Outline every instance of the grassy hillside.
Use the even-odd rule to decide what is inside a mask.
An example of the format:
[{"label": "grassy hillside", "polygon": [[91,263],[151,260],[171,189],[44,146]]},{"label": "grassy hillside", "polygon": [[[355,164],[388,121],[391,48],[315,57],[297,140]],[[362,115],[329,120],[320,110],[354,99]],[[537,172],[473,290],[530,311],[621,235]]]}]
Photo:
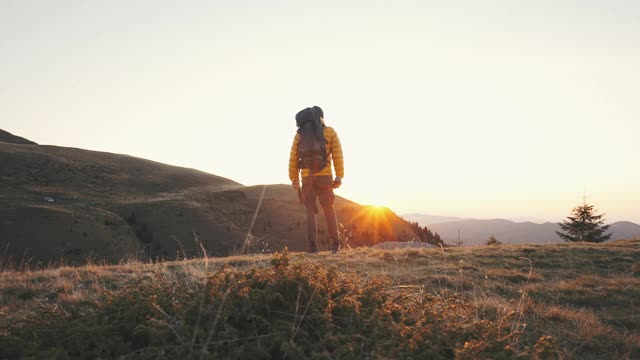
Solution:
[{"label": "grassy hillside", "polygon": [[[241,247],[248,232],[264,186],[247,187],[229,179],[195,170],[163,164],[131,156],[64,147],[5,143],[0,141],[0,252],[0,259],[10,258],[13,264],[58,263],[80,264],[90,257],[114,262],[124,257],[176,259],[201,253],[200,243],[210,256],[222,256],[234,253]],[[280,250],[286,246],[292,250],[305,250],[304,211],[291,187],[284,185],[268,185],[252,231],[251,251],[258,252]],[[374,212],[376,216],[372,218],[366,208],[337,196],[336,209],[341,223],[352,229],[375,229],[374,233],[361,234],[374,242],[393,240],[410,233],[407,223],[391,212]],[[321,213],[319,221],[321,241],[327,238]]]},{"label": "grassy hillside", "polygon": [[29,140],[12,134],[8,132],[1,129],[0,130],[0,142],[10,143],[21,144],[38,145],[34,142]]},{"label": "grassy hillside", "polygon": [[436,249],[410,249],[386,251],[365,248],[333,254],[322,252],[316,255],[297,253],[190,260],[152,264],[131,263],[118,266],[88,266],[29,272],[5,272],[0,275],[0,358],[32,357],[37,358],[287,358],[437,358],[632,359],[640,357],[640,240],[593,244],[518,245]]},{"label": "grassy hillside", "polygon": [[[168,234],[159,232],[154,240],[154,229],[146,223],[144,216],[138,216],[135,223],[128,221],[138,208],[143,213],[150,203],[157,204],[159,213],[168,208],[172,215],[191,210],[207,220],[220,233],[225,226],[203,213],[196,204],[185,200],[183,194],[187,190],[203,188],[221,191],[242,186],[234,181],[195,170],[172,166],[124,155],[53,146],[11,144],[0,142],[0,233],[0,258],[11,258],[14,263],[57,262],[79,263],[90,257],[116,261],[126,256],[135,257],[148,244],[155,249],[159,256],[175,256],[175,247],[162,248],[170,239]],[[176,237],[182,235],[175,226],[167,231]],[[195,227],[187,224],[191,238]]]}]

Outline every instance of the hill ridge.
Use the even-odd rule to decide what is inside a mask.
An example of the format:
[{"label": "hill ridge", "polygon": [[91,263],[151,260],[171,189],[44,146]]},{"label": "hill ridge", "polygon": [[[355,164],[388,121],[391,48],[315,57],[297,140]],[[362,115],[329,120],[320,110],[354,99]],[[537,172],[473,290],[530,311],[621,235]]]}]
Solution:
[{"label": "hill ridge", "polygon": [[[201,255],[202,248],[211,256],[226,256],[236,251],[236,244],[243,243],[251,230],[249,252],[268,252],[286,247],[292,250],[305,250],[307,246],[304,226],[305,216],[297,194],[289,185],[280,184],[246,186],[230,179],[191,168],[181,167],[124,154],[50,145],[29,146],[0,142],[0,219],[6,219],[0,223],[0,248],[5,249],[4,257],[11,257],[13,262],[22,262],[26,252],[33,261],[67,261],[78,263],[91,256],[113,262],[129,256],[138,257],[171,259]],[[371,226],[380,219],[361,215],[367,208],[336,195],[336,210],[340,222],[361,238],[366,235],[370,242],[392,241],[411,232],[408,224],[391,212],[386,217],[384,226]],[[267,189],[253,228],[249,229],[264,185]],[[319,219],[319,241],[326,242],[324,220]],[[361,229],[375,227],[375,231],[367,233]]]},{"label": "hill ridge", "polygon": [[34,145],[38,145],[38,144],[32,141],[22,137],[13,134],[5,130],[1,129],[0,130],[0,142],[10,143],[17,144]]}]

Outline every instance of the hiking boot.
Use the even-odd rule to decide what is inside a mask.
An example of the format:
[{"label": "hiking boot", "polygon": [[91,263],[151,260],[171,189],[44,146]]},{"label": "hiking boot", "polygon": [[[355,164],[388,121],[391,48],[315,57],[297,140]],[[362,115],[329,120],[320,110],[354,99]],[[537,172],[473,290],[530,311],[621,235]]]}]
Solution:
[{"label": "hiking boot", "polygon": [[339,249],[339,244],[336,242],[331,242],[331,243],[330,247],[333,254],[337,253]]}]

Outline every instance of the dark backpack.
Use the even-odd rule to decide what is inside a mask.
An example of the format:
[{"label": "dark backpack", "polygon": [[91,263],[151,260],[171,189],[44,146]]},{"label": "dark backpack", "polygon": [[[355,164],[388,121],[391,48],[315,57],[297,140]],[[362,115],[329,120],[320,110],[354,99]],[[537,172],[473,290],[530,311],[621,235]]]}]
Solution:
[{"label": "dark backpack", "polygon": [[296,118],[300,137],[300,141],[298,147],[298,167],[301,169],[310,169],[311,173],[319,172],[328,165],[328,157],[326,151],[326,140],[323,135],[323,126],[320,121],[319,116],[313,109],[308,108],[301,112],[301,116]]}]

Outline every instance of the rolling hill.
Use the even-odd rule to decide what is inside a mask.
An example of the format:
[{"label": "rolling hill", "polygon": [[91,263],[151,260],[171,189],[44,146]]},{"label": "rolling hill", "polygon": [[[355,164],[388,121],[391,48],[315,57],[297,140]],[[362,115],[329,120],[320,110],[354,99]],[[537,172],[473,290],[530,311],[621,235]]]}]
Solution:
[{"label": "rolling hill", "polygon": [[26,139],[12,134],[8,132],[1,129],[0,130],[0,142],[11,143],[19,144],[23,144],[38,145],[34,142]]},{"label": "rolling hill", "polygon": [[504,243],[516,244],[537,243],[552,243],[561,241],[554,230],[559,230],[557,224],[549,223],[539,224],[528,222],[518,223],[502,219],[494,219],[492,220],[464,220],[434,224],[428,227],[433,231],[438,232],[445,243],[454,244],[457,240],[459,230],[461,239],[464,245],[483,245],[491,235],[495,235],[498,240]]},{"label": "rolling hill", "polygon": [[[12,142],[0,142],[0,257],[15,264],[53,262],[79,263],[90,257],[111,262],[128,257],[164,258],[171,259],[201,255],[204,250],[211,256],[224,256],[239,251],[246,237],[263,190],[264,199],[256,218],[247,251],[267,252],[288,247],[292,250],[305,250],[304,213],[296,194],[288,185],[245,186],[229,179],[192,169],[173,166],[125,155],[56,146],[40,145],[12,135],[1,138]],[[340,222],[357,234],[360,229],[378,229],[370,234],[363,231],[363,235],[370,236],[373,242],[396,240],[410,231],[405,221],[388,210],[383,214],[371,210],[341,197],[336,197],[336,209]],[[319,224],[322,240],[324,222],[321,218]]]}]

